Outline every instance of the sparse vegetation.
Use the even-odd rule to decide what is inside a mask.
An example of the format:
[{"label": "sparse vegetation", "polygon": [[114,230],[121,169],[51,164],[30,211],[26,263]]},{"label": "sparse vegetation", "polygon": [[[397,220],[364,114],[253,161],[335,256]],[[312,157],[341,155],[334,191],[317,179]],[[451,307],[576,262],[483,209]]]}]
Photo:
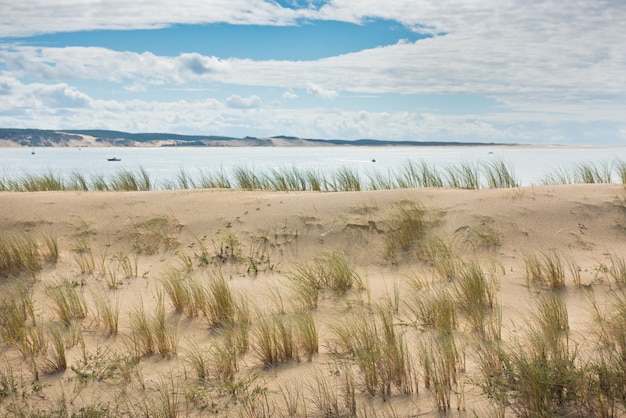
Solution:
[{"label": "sparse vegetation", "polygon": [[546,285],[553,289],[557,289],[565,286],[565,269],[563,263],[562,256],[558,250],[552,249],[542,251],[538,253],[530,251],[524,254],[524,262],[526,273],[527,283],[538,283],[542,285]]},{"label": "sparse vegetation", "polygon": [[56,238],[45,236],[42,244],[31,234],[26,233],[19,236],[7,236],[0,233],[0,277],[6,277],[19,274],[22,272],[28,272],[34,277],[36,273],[40,270],[44,261],[56,262],[58,258],[58,246]]},{"label": "sparse vegetation", "polygon": [[354,288],[359,289],[363,288],[363,283],[359,275],[344,256],[337,252],[324,252],[312,262],[295,265],[292,271],[286,275],[290,285],[294,290],[304,306],[311,308],[317,307],[318,299],[322,290],[331,290],[337,294],[342,295]]},{"label": "sparse vegetation", "polygon": [[[526,224],[525,201],[543,198],[527,189],[523,194],[494,192],[519,202],[520,210],[502,221],[494,209],[467,212],[454,200],[442,210],[434,206],[440,197],[436,191],[369,194],[335,217],[318,206],[310,213],[289,214],[284,193],[264,193],[223,214],[178,212],[177,202],[164,214],[146,209],[121,218],[117,225],[67,216],[66,224],[26,220],[8,223],[0,241],[0,416],[401,416],[448,414],[506,417],[598,416],[615,417],[626,414],[626,295],[626,265],[618,243],[608,240],[601,254],[571,244],[570,223],[581,207],[587,212],[575,231],[595,241],[602,232],[593,218],[622,213],[622,204],[577,202],[559,230],[542,234]],[[499,160],[476,165],[466,164],[440,171],[427,163],[406,163],[395,172],[367,177],[352,169],[326,173],[285,167],[259,173],[243,168],[237,180],[222,172],[205,172],[200,180],[182,170],[171,188],[240,187],[288,191],[325,191],[381,189],[404,187],[518,187],[512,169]],[[123,182],[151,191],[158,186],[135,171],[137,185],[122,176],[114,180],[75,173],[68,179],[48,174],[38,187],[36,178],[24,179],[23,190],[44,187],[78,191],[122,189]],[[608,165],[573,169],[570,181],[600,182],[608,180]],[[276,225],[260,225],[270,201]],[[540,236],[550,236],[548,249],[535,248]],[[301,232],[288,228],[292,221],[307,227]],[[19,188],[0,179],[0,188]],[[351,249],[356,230],[360,241]],[[464,191],[452,195],[475,195]]]}]

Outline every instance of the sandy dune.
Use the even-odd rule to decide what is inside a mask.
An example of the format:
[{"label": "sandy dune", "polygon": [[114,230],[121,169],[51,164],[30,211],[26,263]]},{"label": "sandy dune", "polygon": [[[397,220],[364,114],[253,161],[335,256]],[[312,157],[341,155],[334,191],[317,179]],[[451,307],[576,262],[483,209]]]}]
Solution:
[{"label": "sandy dune", "polygon": [[[550,285],[527,278],[526,261],[529,253],[544,254],[556,249],[564,262],[565,285],[557,292],[564,297],[569,317],[569,344],[581,353],[593,353],[599,343],[590,295],[594,294],[601,307],[610,291],[620,288],[610,276],[611,255],[624,255],[626,239],[626,193],[622,185],[572,185],[474,191],[439,189],[414,189],[347,193],[250,192],[227,190],[194,190],[139,192],[68,192],[0,193],[0,228],[3,236],[56,237],[59,253],[57,262],[45,262],[33,279],[27,271],[0,278],[1,294],[11,298],[18,283],[29,283],[46,350],[34,356],[40,377],[36,383],[32,363],[15,342],[6,341],[0,348],[0,410],[10,415],[19,411],[74,411],[81,416],[154,415],[165,412],[168,398],[178,416],[287,416],[291,404],[295,416],[324,416],[320,382],[326,382],[340,394],[338,411],[349,412],[342,383],[349,370],[354,382],[356,410],[358,416],[436,416],[441,408],[434,387],[427,388],[421,337],[432,331],[414,318],[414,301],[420,282],[424,292],[455,279],[438,275],[435,260],[423,254],[428,251],[413,244],[404,249],[389,242],[401,208],[417,209],[424,215],[428,230],[465,262],[478,261],[485,274],[497,282],[497,302],[502,309],[501,338],[509,342],[522,335],[532,317],[538,295],[549,292]],[[309,309],[319,332],[319,350],[309,361],[301,348],[299,358],[264,365],[256,349],[263,316],[273,314],[286,316],[302,307],[289,281],[290,273],[325,254],[339,254],[353,266],[364,286],[339,293],[323,288],[316,308]],[[414,373],[411,390],[391,389],[390,395],[368,392],[364,374],[355,359],[338,349],[336,327],[375,306],[389,306],[398,332],[405,338]],[[177,312],[162,283],[176,271],[200,280],[222,275],[234,293],[246,298],[249,312],[249,348],[237,355],[237,372],[232,380],[218,375],[214,350],[224,338],[218,327],[211,329],[206,316]],[[476,333],[461,310],[454,334],[464,364],[458,367],[457,382],[451,387],[451,416],[492,416],[498,408],[476,383],[481,379],[476,360]],[[175,350],[168,354],[138,354],[132,344],[133,320],[141,310],[150,318],[154,317],[162,293],[168,329],[176,332]],[[61,327],[68,366],[60,371],[50,330],[62,322],[52,294],[66,280],[87,300],[87,315]],[[97,300],[119,301],[119,330],[112,334],[107,331]],[[208,376],[201,382],[191,357],[194,349],[207,359]],[[518,396],[511,393],[506,401],[505,416],[524,415]],[[555,407],[561,414],[571,413],[578,406],[568,404]],[[565,260],[579,268],[580,282]],[[134,273],[127,277],[123,259]]]}]

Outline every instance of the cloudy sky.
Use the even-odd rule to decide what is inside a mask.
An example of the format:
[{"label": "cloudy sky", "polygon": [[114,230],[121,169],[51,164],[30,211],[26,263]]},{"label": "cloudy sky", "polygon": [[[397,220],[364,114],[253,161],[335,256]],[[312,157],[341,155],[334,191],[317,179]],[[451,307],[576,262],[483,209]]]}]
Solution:
[{"label": "cloudy sky", "polygon": [[313,138],[510,142],[538,144],[569,144],[626,145],[626,0],[358,0],[0,0],[0,127],[54,129],[108,129],[128,131],[239,136],[288,135]]}]

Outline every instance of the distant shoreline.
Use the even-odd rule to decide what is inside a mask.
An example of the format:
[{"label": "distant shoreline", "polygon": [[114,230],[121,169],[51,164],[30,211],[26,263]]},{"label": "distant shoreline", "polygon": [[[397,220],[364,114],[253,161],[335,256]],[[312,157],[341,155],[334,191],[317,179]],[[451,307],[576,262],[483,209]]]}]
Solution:
[{"label": "distant shoreline", "polygon": [[166,133],[130,133],[117,131],[97,130],[49,130],[27,129],[0,129],[0,147],[153,147],[334,147],[338,146],[361,147],[431,147],[435,146],[444,147],[460,146],[471,147],[479,146],[484,147],[509,147],[525,144],[510,144],[487,142],[429,141],[362,139],[351,140],[339,139],[325,139],[303,138],[283,135],[268,137],[252,137],[248,136],[241,138],[218,136],[183,135]]},{"label": "distant shoreline", "polygon": [[281,135],[269,137],[252,137],[248,136],[241,138],[210,135],[185,135],[166,133],[133,133],[104,130],[60,130],[14,129],[0,128],[0,148],[32,147],[41,148],[51,147],[66,148],[78,147],[111,148],[119,147],[124,148],[200,148],[251,147],[309,147],[314,148],[325,147],[414,148],[418,147],[439,148],[473,148],[477,147],[490,148],[560,148],[564,149],[579,148],[624,148],[619,145],[605,145],[543,144],[442,141],[428,141],[364,139],[349,140],[341,139],[315,139]]}]

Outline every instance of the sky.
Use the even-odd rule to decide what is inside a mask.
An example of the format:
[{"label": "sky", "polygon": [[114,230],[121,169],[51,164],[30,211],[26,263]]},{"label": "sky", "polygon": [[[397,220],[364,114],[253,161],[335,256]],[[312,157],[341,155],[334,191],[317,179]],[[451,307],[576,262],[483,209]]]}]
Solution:
[{"label": "sky", "polygon": [[626,0],[367,0],[23,0],[0,0],[0,128],[103,129],[140,132],[263,137],[281,135],[323,139],[363,139],[581,145],[626,145]]}]

